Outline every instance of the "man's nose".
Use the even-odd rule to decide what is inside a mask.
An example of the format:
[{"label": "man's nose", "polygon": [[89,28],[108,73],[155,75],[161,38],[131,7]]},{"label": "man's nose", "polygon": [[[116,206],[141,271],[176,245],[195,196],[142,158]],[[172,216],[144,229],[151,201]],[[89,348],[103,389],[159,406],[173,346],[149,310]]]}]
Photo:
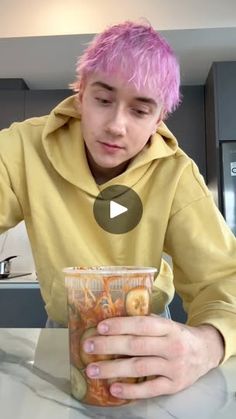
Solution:
[{"label": "man's nose", "polygon": [[126,118],[123,111],[120,109],[116,109],[118,110],[115,110],[111,116],[111,117],[107,123],[106,128],[107,132],[108,132],[114,136],[124,136],[126,133]]}]

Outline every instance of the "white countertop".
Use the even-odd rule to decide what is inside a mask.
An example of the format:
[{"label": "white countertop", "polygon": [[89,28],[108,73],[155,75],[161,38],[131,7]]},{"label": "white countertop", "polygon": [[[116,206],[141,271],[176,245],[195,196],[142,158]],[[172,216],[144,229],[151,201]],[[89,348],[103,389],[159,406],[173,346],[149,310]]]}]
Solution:
[{"label": "white countertop", "polygon": [[34,272],[26,275],[23,273],[19,273],[19,276],[0,279],[0,290],[1,288],[10,289],[31,288],[39,288],[39,285],[36,272]]},{"label": "white countertop", "polygon": [[172,396],[165,396],[131,403],[122,407],[102,408],[84,405],[74,399],[70,395],[68,344],[68,329],[0,329],[0,407],[2,419],[70,419],[95,418],[110,419],[115,418],[132,419],[211,419],[235,419],[236,415],[236,358],[232,358],[221,367],[213,370],[188,389]]},{"label": "white countertop", "polygon": [[[17,273],[12,272],[12,274],[7,278],[0,279],[0,284],[8,283],[12,283],[27,282],[37,281],[37,277],[36,272],[31,273],[17,272]],[[18,276],[15,276],[16,275]]]}]

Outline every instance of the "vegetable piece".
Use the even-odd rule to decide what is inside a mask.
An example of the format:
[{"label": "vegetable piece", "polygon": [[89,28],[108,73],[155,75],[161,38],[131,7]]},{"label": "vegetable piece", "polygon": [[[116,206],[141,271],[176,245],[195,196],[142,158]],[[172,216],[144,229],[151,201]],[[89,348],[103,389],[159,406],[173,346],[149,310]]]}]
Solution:
[{"label": "vegetable piece", "polygon": [[79,370],[84,368],[84,364],[82,362],[80,358],[80,354],[79,345],[80,337],[81,333],[80,330],[75,330],[73,331],[69,330],[70,340],[70,361],[75,367],[79,369]]},{"label": "vegetable piece", "polygon": [[84,365],[85,366],[93,362],[101,361],[105,360],[109,360],[113,358],[113,356],[112,355],[100,354],[90,354],[85,352],[83,348],[84,341],[87,339],[96,335],[98,335],[97,331],[95,327],[91,327],[91,328],[86,329],[82,335],[80,341],[80,359]]},{"label": "vegetable piece", "polygon": [[127,293],[126,298],[125,304],[126,312],[127,315],[131,316],[148,315],[150,310],[150,295],[148,289],[140,286],[141,287],[136,287],[132,289]]},{"label": "vegetable piece", "polygon": [[86,396],[87,390],[87,385],[86,380],[83,374],[76,368],[72,365],[71,366],[71,390],[72,394],[77,400],[81,400]]}]

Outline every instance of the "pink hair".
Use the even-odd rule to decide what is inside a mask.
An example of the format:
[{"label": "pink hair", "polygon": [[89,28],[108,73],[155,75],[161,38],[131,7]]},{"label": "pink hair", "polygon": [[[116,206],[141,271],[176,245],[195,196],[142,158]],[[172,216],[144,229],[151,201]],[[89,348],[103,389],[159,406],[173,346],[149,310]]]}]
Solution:
[{"label": "pink hair", "polygon": [[114,25],[95,37],[83,54],[78,60],[76,69],[77,79],[71,86],[75,92],[79,91],[81,82],[85,81],[88,76],[94,72],[102,72],[106,74],[112,74],[117,73],[121,74],[128,83],[133,83],[138,90],[144,87],[148,88],[153,96],[161,102],[165,114],[171,113],[180,103],[180,94],[179,90],[180,82],[180,73],[178,61],[173,51],[167,42],[148,24],[140,24],[127,21],[118,25]]}]

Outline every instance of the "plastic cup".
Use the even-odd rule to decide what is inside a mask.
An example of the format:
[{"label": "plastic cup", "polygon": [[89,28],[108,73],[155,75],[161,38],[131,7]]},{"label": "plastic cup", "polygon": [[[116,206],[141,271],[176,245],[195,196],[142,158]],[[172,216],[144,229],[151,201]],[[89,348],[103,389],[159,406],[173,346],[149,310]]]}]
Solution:
[{"label": "plastic cup", "polygon": [[110,355],[88,354],[83,349],[83,344],[85,339],[98,334],[96,326],[102,320],[113,317],[122,316],[141,316],[150,314],[151,298],[151,294],[154,276],[158,269],[149,267],[117,266],[101,266],[85,268],[72,267],[64,269],[67,292],[70,359],[71,385],[71,392],[74,397],[84,403],[101,406],[112,406],[124,404],[130,401],[113,397],[109,390],[110,385],[114,382],[128,382],[133,383],[141,380],[138,378],[129,377],[125,378],[105,379],[91,379],[87,376],[85,371],[88,364],[99,361],[120,358],[122,356]]}]

